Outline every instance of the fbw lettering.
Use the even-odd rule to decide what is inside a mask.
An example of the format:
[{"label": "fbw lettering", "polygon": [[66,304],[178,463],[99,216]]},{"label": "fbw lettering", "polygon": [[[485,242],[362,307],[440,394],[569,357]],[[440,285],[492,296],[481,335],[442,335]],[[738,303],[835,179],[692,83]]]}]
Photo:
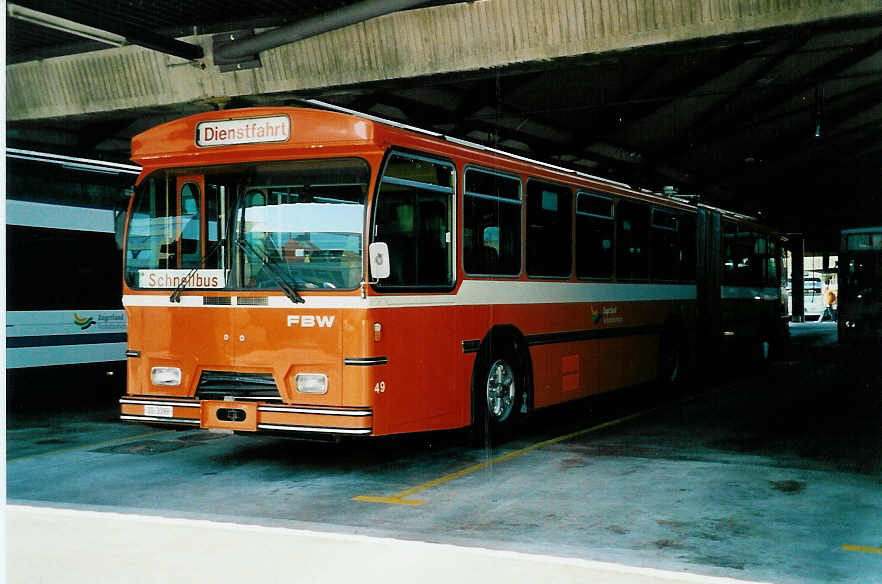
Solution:
[{"label": "fbw lettering", "polygon": [[287,315],[287,326],[292,327],[298,325],[304,328],[309,328],[318,326],[320,328],[329,328],[333,326],[335,316],[319,315]]}]

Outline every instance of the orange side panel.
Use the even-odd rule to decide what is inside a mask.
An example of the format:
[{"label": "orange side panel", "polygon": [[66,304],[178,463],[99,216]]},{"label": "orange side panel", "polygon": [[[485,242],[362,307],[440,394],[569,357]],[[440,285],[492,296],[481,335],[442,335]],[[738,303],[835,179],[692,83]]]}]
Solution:
[{"label": "orange side panel", "polygon": [[562,389],[565,393],[575,391],[579,389],[581,385],[580,375],[581,361],[581,356],[577,354],[573,355],[565,355],[561,360],[562,377],[561,381]]},{"label": "orange side panel", "polygon": [[447,427],[451,420],[461,420],[462,396],[469,390],[456,386],[455,366],[462,353],[457,327],[457,311],[456,307],[431,306],[410,308],[379,309],[372,311],[373,321],[381,324],[382,340],[375,344],[375,354],[389,356],[389,365],[372,368],[376,430],[380,433],[390,433]]}]

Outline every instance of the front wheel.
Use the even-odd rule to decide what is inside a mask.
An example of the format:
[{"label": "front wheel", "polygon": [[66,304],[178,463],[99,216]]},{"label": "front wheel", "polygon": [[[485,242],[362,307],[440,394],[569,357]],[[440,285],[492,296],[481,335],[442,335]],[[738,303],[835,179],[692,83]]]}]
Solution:
[{"label": "front wheel", "polygon": [[486,357],[481,360],[482,365],[476,368],[473,386],[473,438],[476,446],[485,446],[505,438],[511,431],[520,415],[525,412],[526,397],[524,381],[516,358],[513,352],[505,352]]},{"label": "front wheel", "polygon": [[493,424],[502,424],[512,416],[515,406],[518,390],[515,372],[511,365],[504,359],[495,359],[488,369],[484,385],[484,395],[486,402],[486,410],[489,421]]}]

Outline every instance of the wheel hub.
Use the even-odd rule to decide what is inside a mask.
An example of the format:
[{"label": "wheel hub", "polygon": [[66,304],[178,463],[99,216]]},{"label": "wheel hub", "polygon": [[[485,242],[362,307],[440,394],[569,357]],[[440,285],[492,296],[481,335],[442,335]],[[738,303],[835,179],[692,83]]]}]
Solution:
[{"label": "wheel hub", "polygon": [[489,415],[496,421],[503,421],[511,414],[514,404],[516,391],[515,376],[511,367],[504,359],[497,359],[489,368],[486,385],[486,396]]}]

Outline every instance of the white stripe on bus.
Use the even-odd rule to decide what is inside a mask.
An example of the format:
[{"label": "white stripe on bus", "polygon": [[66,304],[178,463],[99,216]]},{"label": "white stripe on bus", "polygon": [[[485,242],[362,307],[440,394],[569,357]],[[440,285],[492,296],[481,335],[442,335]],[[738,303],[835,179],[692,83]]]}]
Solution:
[{"label": "white stripe on bus", "polygon": [[49,347],[34,347],[6,348],[6,368],[16,368],[93,363],[115,361],[124,361],[127,343],[99,343],[101,344],[64,345]]},{"label": "white stripe on bus", "polygon": [[[317,296],[303,295],[306,303],[297,305],[282,295],[269,296],[267,306],[248,306],[248,308],[281,308],[301,310],[318,308],[331,309],[353,309],[475,305],[548,304],[584,302],[668,301],[696,300],[696,287],[693,283],[684,285],[550,282],[498,282],[469,280],[464,282],[457,294],[390,295],[370,296],[364,299],[357,295],[337,296]],[[180,303],[170,303],[169,294],[155,295],[130,294],[123,297],[123,305],[129,307],[203,307],[202,295],[182,296]],[[231,308],[227,306],[206,306],[206,308]]]},{"label": "white stripe on bus", "polygon": [[18,226],[81,231],[103,233],[115,233],[113,210],[89,208],[55,204],[49,204],[7,199],[6,204],[6,224]]}]

